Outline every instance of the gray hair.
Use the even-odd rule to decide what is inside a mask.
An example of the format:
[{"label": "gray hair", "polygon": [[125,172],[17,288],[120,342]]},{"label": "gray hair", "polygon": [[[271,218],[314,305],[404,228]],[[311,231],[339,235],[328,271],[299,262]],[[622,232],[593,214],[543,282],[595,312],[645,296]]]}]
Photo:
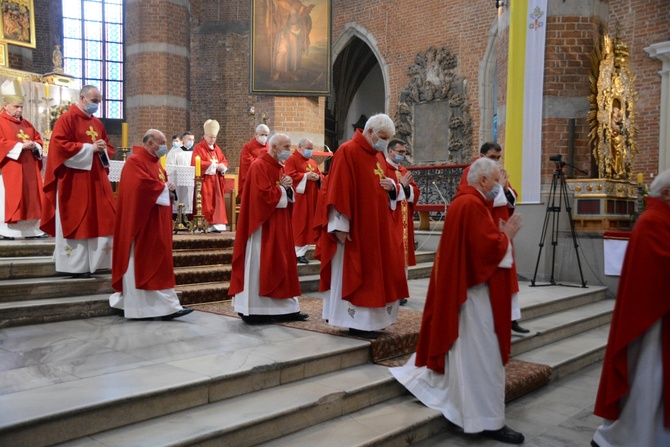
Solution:
[{"label": "gray hair", "polygon": [[395,134],[395,126],[393,122],[389,116],[385,114],[376,114],[369,118],[364,128],[363,132],[365,132],[369,129],[373,129],[375,132],[380,131],[385,131],[393,135]]},{"label": "gray hair", "polygon": [[270,130],[269,127],[267,125],[263,124],[260,124],[256,127],[255,132],[258,133],[263,130],[267,131],[269,134]]},{"label": "gray hair", "polygon": [[471,166],[467,178],[467,183],[472,186],[477,183],[482,176],[491,177],[494,169],[498,167],[498,165],[495,161],[485,157],[481,157],[474,162]]},{"label": "gray hair", "polygon": [[308,138],[301,138],[298,143],[298,147],[304,147],[307,143],[312,141]]},{"label": "gray hair", "polygon": [[660,198],[663,190],[670,189],[670,169],[668,169],[658,174],[651,184],[650,186],[649,195],[655,198]]},{"label": "gray hair", "polygon": [[288,139],[290,144],[290,138],[285,134],[281,133],[277,133],[270,137],[269,142],[271,149],[274,144],[279,145],[277,141],[283,138],[284,138]]}]

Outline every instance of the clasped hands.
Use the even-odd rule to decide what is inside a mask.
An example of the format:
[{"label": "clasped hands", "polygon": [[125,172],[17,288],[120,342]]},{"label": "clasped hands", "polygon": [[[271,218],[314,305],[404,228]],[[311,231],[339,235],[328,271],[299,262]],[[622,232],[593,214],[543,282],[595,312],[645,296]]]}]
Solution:
[{"label": "clasped hands", "polygon": [[282,186],[287,189],[292,187],[293,181],[291,177],[285,174],[281,177],[280,182],[281,186]]},{"label": "clasped hands", "polygon": [[92,143],[94,152],[102,152],[106,151],[107,145],[105,141],[106,140],[100,139]]}]

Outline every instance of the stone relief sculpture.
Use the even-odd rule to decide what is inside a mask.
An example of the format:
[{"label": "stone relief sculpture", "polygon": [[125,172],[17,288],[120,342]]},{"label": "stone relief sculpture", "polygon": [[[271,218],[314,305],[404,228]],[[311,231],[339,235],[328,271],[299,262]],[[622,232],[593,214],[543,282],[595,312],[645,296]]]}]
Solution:
[{"label": "stone relief sculpture", "polygon": [[637,152],[635,140],[637,129],[635,122],[635,107],[636,93],[634,89],[634,75],[628,66],[629,48],[616,36],[613,41],[607,33],[603,38],[602,47],[596,46],[592,60],[590,111],[587,118],[590,128],[590,143],[593,155],[597,164],[600,179],[631,180],[633,159]]},{"label": "stone relief sculpture", "polygon": [[429,149],[439,151],[439,157],[430,164],[450,164],[470,163],[472,159],[472,126],[467,95],[467,84],[465,79],[455,73],[458,63],[457,58],[445,48],[438,49],[431,47],[427,51],[416,55],[414,63],[407,68],[409,83],[401,90],[395,118],[398,136],[406,141],[416,160],[417,153],[428,148],[414,147],[419,139],[425,147],[433,143],[430,135],[423,135],[417,140],[415,121],[417,109],[425,105],[438,105],[438,108],[431,108],[429,112],[422,112],[433,117],[439,109],[437,121],[441,119],[447,122],[429,128],[430,132],[448,131],[447,144],[443,144],[441,139],[444,135],[435,135],[434,141],[440,146]]}]

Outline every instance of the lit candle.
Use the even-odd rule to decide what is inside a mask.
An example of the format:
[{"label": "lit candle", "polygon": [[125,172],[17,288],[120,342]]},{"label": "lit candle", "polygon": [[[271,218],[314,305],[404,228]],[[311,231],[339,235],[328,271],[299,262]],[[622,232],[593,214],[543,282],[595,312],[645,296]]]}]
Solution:
[{"label": "lit candle", "polygon": [[49,83],[45,82],[45,95],[47,99],[49,98],[50,90],[50,88]]},{"label": "lit candle", "polygon": [[126,122],[122,123],[122,147],[128,147],[128,126]]},{"label": "lit candle", "polygon": [[201,177],[201,158],[200,156],[196,156],[195,159],[195,176],[197,177]]},{"label": "lit candle", "polygon": [[644,178],[644,177],[643,173],[638,173],[637,176],[637,184],[639,185],[643,184]]},{"label": "lit candle", "polygon": [[160,159],[161,166],[162,166],[164,170],[166,166],[166,155],[163,155]]}]

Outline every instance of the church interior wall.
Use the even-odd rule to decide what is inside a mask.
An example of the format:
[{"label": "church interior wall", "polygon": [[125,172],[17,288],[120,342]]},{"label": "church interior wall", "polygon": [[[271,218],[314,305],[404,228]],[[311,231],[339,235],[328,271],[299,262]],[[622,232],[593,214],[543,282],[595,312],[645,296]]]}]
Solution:
[{"label": "church interior wall", "polygon": [[384,113],[384,104],[385,90],[381,71],[377,65],[372,69],[370,73],[363,82],[354,96],[353,100],[349,107],[347,117],[344,124],[344,135],[343,139],[340,143],[348,140],[354,135],[353,123],[357,122],[362,113],[369,117],[375,113]]}]

